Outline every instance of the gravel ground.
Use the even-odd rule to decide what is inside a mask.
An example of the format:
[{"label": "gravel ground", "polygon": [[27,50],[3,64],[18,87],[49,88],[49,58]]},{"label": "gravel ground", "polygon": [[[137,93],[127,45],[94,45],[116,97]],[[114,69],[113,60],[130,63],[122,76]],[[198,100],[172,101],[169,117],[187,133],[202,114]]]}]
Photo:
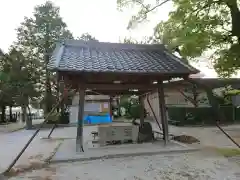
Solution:
[{"label": "gravel ground", "polygon": [[162,155],[152,156],[134,157],[93,161],[85,162],[66,163],[50,165],[50,167],[43,169],[30,172],[11,179],[12,180],[28,179],[43,180],[75,180],[79,179],[86,180],[162,180],[232,180],[240,180],[240,166],[227,160],[227,159],[212,153],[202,151],[193,153],[181,154]]},{"label": "gravel ground", "polygon": [[[205,146],[206,147],[211,146],[209,147],[229,148],[237,148],[235,144],[230,140],[216,127],[180,127],[169,125],[169,132],[175,135],[181,135],[183,134],[192,136],[200,140],[200,142],[201,146]],[[240,125],[231,125],[227,126],[222,126],[223,129],[238,143],[240,143]],[[158,130],[157,124],[155,122],[151,122],[153,129]]]},{"label": "gravel ground", "polygon": [[[240,166],[235,163],[236,162],[235,158],[230,160],[212,153],[200,151],[188,154],[175,154],[126,158],[99,160],[88,162],[67,163],[50,165],[49,167],[27,172],[16,177],[10,178],[13,180],[25,180],[29,179],[34,180],[73,180],[77,179],[88,180],[116,180],[130,180],[135,179],[150,180],[154,179],[173,180],[188,180],[195,179],[206,180],[204,179],[231,180],[240,179]],[[0,158],[0,170],[4,169],[16,154],[27,141],[34,131],[27,131],[23,130],[17,132],[1,135],[0,140],[1,151]],[[201,146],[234,147],[228,139],[214,128],[186,128],[170,127],[171,133],[175,132],[180,134],[182,133],[196,136],[201,142]],[[43,159],[48,156],[56,146],[57,141],[47,142],[40,140],[40,137],[46,137],[50,130],[43,130],[34,141],[17,164],[20,165],[29,163],[29,158],[34,157],[33,159],[39,159],[38,155],[41,155],[40,159]],[[57,128],[52,135],[53,138],[75,138],[76,134],[76,127],[72,127],[68,128]],[[90,132],[97,127],[85,127],[84,130],[85,141],[92,139]],[[234,136],[239,135],[239,127],[234,126],[234,131],[229,127],[227,128],[230,134],[234,132]]]}]

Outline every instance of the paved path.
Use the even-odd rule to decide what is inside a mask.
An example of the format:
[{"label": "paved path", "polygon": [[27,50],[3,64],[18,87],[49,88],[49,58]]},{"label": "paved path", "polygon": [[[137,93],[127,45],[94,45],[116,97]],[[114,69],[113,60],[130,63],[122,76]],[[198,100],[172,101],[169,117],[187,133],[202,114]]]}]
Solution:
[{"label": "paved path", "polygon": [[[218,179],[216,180],[227,179],[234,180],[240,179],[238,172],[240,172],[240,168],[234,162],[230,162],[226,159],[220,156],[214,154],[202,152],[184,154],[177,154],[139,157],[134,157],[104,160],[98,160],[90,162],[82,162],[59,164],[55,164],[48,167],[20,174],[16,177],[12,177],[13,180],[23,179],[56,180],[74,179],[95,180],[112,180],[112,178],[122,180],[143,179],[149,180],[156,179],[179,179],[183,180],[200,179]],[[15,167],[15,169],[31,165],[31,162],[40,162],[49,157],[61,141],[59,138],[75,138],[76,134],[76,127],[70,127],[66,128],[58,128],[52,133],[53,141],[42,140],[41,137],[47,137],[49,130],[42,130],[37,137],[23,155],[20,159]],[[0,158],[0,171],[4,171],[9,164],[34,132],[34,131],[21,130],[16,132],[0,135],[0,145],[1,149]],[[170,127],[170,132],[190,134],[200,138],[203,145],[214,144],[218,146],[226,146],[229,142],[227,139],[223,140],[224,135],[223,135],[215,128],[186,128]],[[90,132],[97,128],[93,126],[84,127],[84,136],[86,141],[88,141],[92,138]],[[239,130],[235,126],[227,129],[230,132]]]},{"label": "paved path", "polygon": [[233,163],[228,162],[225,158],[214,155],[210,155],[210,153],[198,152],[194,152],[196,153],[182,154],[161,155],[153,156],[131,157],[125,158],[111,159],[103,160],[105,159],[86,162],[65,163],[50,165],[49,167],[39,170],[35,170],[25,174],[22,174],[17,177],[11,178],[11,180],[28,180],[32,179],[43,180],[75,180],[79,179],[84,180],[140,180],[214,180],[240,180],[240,167]]},{"label": "paved path", "polygon": [[[44,160],[51,156],[57,146],[61,143],[64,138],[76,138],[76,127],[66,127],[64,128],[59,128],[55,129],[52,135],[52,140],[45,140],[41,138],[45,136],[46,138],[51,129],[44,129],[40,131],[33,141],[26,150],[23,155],[16,164],[15,169],[25,167],[31,165],[32,162],[36,162],[43,163]],[[0,158],[0,173],[4,171],[9,165],[21,150],[28,141],[33,134],[34,134],[35,130],[20,130],[15,132],[9,133],[4,133],[0,135],[0,145],[1,149]],[[96,130],[94,126],[84,127],[84,136],[86,141],[92,140],[91,131]]]},{"label": "paved path", "polygon": [[[190,135],[200,140],[201,145],[206,146],[223,147],[232,148],[236,148],[236,145],[232,142],[216,127],[179,127],[170,125],[169,127],[169,131],[171,134],[178,135],[183,135],[181,134]],[[231,125],[229,126],[223,126],[222,128],[230,135],[239,143],[240,143],[240,125]],[[155,122],[151,122],[152,125],[154,130],[160,130]]]},{"label": "paved path", "polygon": [[[0,172],[2,172],[6,170],[6,169],[13,160],[24,146],[33,134],[35,132],[32,130],[21,130],[14,132],[5,134],[0,136],[0,145],[1,149],[0,158]],[[51,154],[55,149],[61,141],[60,140],[52,141],[40,140],[41,134],[45,134],[49,132],[49,131],[44,130],[37,136],[26,150],[23,155],[16,164],[15,169],[24,168],[27,166],[29,166],[33,163],[41,163],[50,156],[51,156]]]},{"label": "paved path", "polygon": [[[6,133],[13,132],[19,130],[24,129],[26,124],[21,122],[16,122],[18,123],[12,123],[5,125],[0,125],[0,135]],[[39,124],[43,122],[43,119],[37,119],[32,121],[33,125]]]}]

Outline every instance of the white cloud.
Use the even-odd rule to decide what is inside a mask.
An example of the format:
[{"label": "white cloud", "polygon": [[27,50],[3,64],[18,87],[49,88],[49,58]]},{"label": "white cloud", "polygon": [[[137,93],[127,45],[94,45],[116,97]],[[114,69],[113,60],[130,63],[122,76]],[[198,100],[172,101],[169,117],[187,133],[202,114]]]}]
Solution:
[{"label": "white cloud", "polygon": [[[150,21],[144,24],[140,25],[136,29],[129,31],[126,28],[129,20],[132,14],[133,14],[132,9],[127,9],[122,12],[117,10],[116,0],[52,0],[58,6],[60,6],[60,13],[66,23],[75,36],[80,36],[84,33],[87,32],[94,36],[101,41],[112,42],[118,42],[120,38],[129,37],[131,36],[133,39],[140,40],[145,36],[150,36],[153,32],[153,27],[161,20],[166,20],[168,16],[168,12],[172,9],[172,4],[168,3],[155,12],[149,16]],[[16,38],[16,32],[15,30],[20,24],[23,20],[24,16],[31,16],[33,11],[34,6],[43,3],[47,0],[9,0],[5,1],[1,0],[0,13],[1,26],[0,31],[0,48],[6,51]],[[200,69],[208,76],[216,77],[216,73],[208,68],[204,67],[204,65],[200,65]]]},{"label": "white cloud", "polygon": [[[116,0],[52,0],[58,6],[60,6],[60,13],[66,23],[75,36],[81,36],[81,34],[87,32],[94,36],[101,41],[118,42],[120,38],[128,37],[130,36],[134,39],[141,40],[143,36],[149,36],[153,33],[153,28],[159,20],[159,18],[163,20],[168,18],[167,17],[170,6],[168,4],[164,7],[162,11],[154,13],[150,16],[151,21],[143,25],[139,25],[137,29],[129,31],[126,28],[129,20],[132,14],[133,14],[132,9],[127,9],[122,12],[118,11],[117,8]],[[19,1],[13,0],[10,0],[1,2],[0,11],[0,19],[4,28],[0,28],[0,47],[6,51],[8,48],[16,38],[16,33],[15,29],[20,25],[21,21],[23,21],[24,16],[31,16],[35,5],[44,3],[47,0],[23,0]]]}]

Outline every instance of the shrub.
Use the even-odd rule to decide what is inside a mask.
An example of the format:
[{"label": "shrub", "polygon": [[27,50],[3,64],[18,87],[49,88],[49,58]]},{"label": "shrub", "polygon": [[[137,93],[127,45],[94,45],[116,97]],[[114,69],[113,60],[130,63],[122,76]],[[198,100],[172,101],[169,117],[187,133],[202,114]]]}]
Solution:
[{"label": "shrub", "polygon": [[[168,114],[170,119],[169,123],[179,122],[176,124],[181,125],[213,125],[216,123],[215,118],[213,113],[212,108],[208,107],[201,107],[197,108],[191,107],[168,107]],[[227,107],[220,107],[220,109],[219,110],[223,112],[223,114],[226,118],[226,122],[220,122],[223,123],[230,123],[234,121],[233,112],[233,107],[229,106],[225,106]]]},{"label": "shrub", "polygon": [[[60,113],[55,111],[56,112],[52,112],[48,117],[48,119],[47,124],[52,124],[59,123],[59,121]],[[47,116],[46,114],[45,117]]]}]

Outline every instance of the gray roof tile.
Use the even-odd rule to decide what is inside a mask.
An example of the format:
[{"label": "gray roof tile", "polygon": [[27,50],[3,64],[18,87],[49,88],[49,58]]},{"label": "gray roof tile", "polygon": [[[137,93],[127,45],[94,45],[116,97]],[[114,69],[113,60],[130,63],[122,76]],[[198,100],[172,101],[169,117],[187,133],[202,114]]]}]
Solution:
[{"label": "gray roof tile", "polygon": [[94,41],[71,40],[67,40],[62,44],[58,46],[53,53],[51,60],[48,66],[50,69],[67,71],[102,72],[110,72],[143,73],[149,72],[156,73],[197,73],[198,70],[188,65],[183,63],[181,59],[168,52],[163,45],[141,45],[129,44],[109,43],[105,43]]}]

